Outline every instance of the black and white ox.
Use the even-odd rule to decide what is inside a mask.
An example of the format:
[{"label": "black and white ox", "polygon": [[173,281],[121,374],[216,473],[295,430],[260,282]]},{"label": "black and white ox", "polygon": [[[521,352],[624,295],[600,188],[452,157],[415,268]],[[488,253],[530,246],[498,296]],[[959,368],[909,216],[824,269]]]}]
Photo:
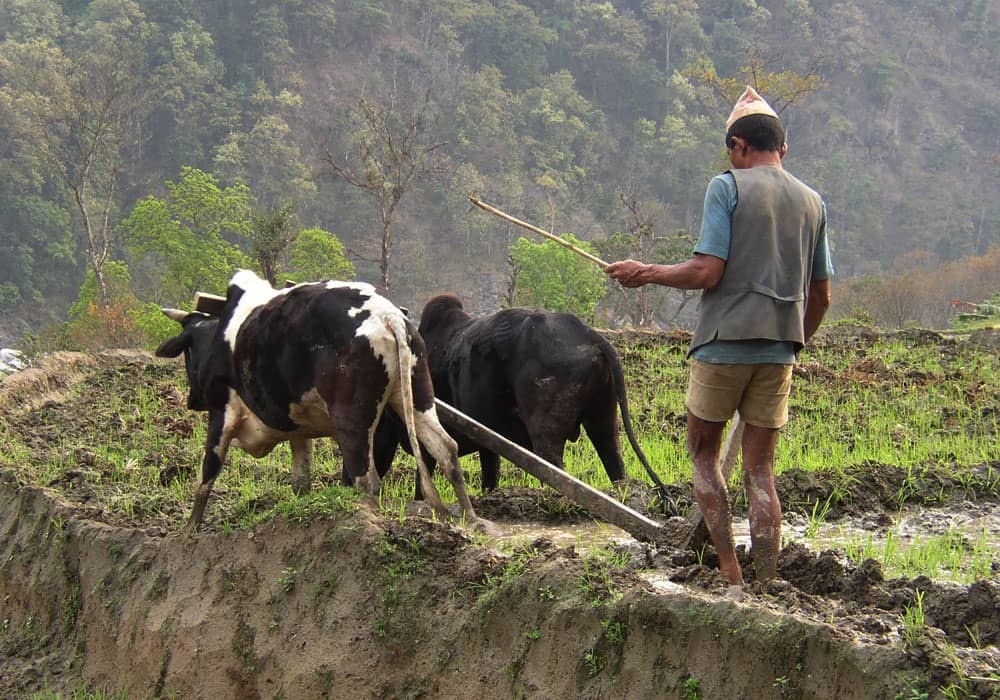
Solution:
[{"label": "black and white ox", "polygon": [[434,460],[442,463],[468,522],[478,522],[466,491],[455,442],[438,422],[423,341],[401,310],[366,283],[327,282],[299,284],[277,291],[251,271],[239,270],[231,279],[220,316],[163,309],[164,313],[184,326],[180,334],[162,343],[155,352],[159,357],[176,357],[183,352],[190,389],[188,408],[208,412],[208,429],[200,484],[187,528],[196,529],[203,519],[206,502],[232,443],[254,457],[266,456],[279,442],[290,442],[293,459],[292,485],[296,494],[309,490],[313,438],[330,436],[338,443],[343,457],[342,481],[376,495],[381,482],[372,460],[372,437],[386,404],[403,420],[411,448],[417,456],[418,478],[431,505],[441,516],[449,516],[417,447],[419,441]]},{"label": "black and white ox", "polygon": [[[511,307],[475,319],[465,311],[461,300],[454,294],[441,294],[429,300],[422,311],[418,330],[426,345],[430,370],[437,398],[562,469],[566,442],[578,440],[583,426],[612,482],[626,477],[619,436],[619,412],[632,448],[666,500],[666,488],[651,468],[634,435],[627,402],[623,372],[618,355],[609,341],[574,315]],[[399,420],[387,413],[380,425],[375,444],[375,461],[380,472],[386,472],[404,435]],[[499,455],[463,436],[456,435],[461,455],[479,451],[484,491],[498,486]]]}]

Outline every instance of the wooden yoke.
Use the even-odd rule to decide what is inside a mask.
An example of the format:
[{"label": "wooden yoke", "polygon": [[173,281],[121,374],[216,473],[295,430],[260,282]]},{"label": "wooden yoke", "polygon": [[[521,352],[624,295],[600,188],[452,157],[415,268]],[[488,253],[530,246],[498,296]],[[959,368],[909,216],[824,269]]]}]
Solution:
[{"label": "wooden yoke", "polygon": [[201,292],[200,291],[195,293],[194,304],[194,310],[211,316],[220,316],[224,307],[227,297],[218,295]]}]

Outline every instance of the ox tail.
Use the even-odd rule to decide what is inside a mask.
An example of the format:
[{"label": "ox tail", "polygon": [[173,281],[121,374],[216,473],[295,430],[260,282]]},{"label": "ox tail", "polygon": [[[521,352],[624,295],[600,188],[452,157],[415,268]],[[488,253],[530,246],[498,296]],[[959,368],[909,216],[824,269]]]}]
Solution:
[{"label": "ox tail", "polygon": [[598,334],[599,339],[599,346],[611,366],[615,390],[618,401],[623,427],[633,450],[659,493],[662,500],[671,514],[677,514],[677,508],[667,489],[651,466],[634,433],[629,410],[623,369],[618,354],[608,340]]},{"label": "ox tail", "polygon": [[447,512],[433,484],[432,478],[421,456],[421,448],[416,427],[412,381],[414,361],[410,346],[405,322],[401,316],[393,316],[385,321],[396,340],[400,388],[403,413],[402,417],[407,433],[412,453],[417,465],[418,477],[424,496],[435,510],[442,514]]}]

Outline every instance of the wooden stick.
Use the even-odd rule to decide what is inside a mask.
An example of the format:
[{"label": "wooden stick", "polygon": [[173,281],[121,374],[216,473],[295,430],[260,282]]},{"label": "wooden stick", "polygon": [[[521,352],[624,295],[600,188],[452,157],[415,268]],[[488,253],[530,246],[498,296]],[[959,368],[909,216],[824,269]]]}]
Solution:
[{"label": "wooden stick", "polygon": [[435,404],[438,417],[445,427],[453,429],[506,458],[522,469],[558,491],[569,499],[585,508],[594,516],[623,529],[639,540],[653,542],[667,539],[668,534],[660,524],[570,475],[563,470],[504,437],[436,397]]},{"label": "wooden stick", "polygon": [[554,234],[539,228],[533,225],[509,215],[502,211],[483,202],[470,193],[468,197],[473,204],[497,216],[536,233],[553,241],[569,249],[605,269],[609,266],[609,263],[585,251]]}]

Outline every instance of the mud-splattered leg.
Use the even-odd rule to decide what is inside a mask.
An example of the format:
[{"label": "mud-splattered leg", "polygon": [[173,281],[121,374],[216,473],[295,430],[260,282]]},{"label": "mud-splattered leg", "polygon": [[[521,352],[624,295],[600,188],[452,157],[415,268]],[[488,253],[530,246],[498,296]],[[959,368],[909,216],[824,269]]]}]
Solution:
[{"label": "mud-splattered leg", "polygon": [[728,489],[719,464],[719,454],[723,429],[726,423],[705,421],[688,412],[688,447],[693,463],[693,476],[695,496],[720,561],[720,571],[726,580],[735,585],[743,585],[742,571],[736,557]]},{"label": "mud-splattered leg", "polygon": [[765,581],[776,577],[781,536],[781,508],[774,484],[773,462],[779,430],[759,427],[747,424],[745,429],[742,446],[744,479],[748,496],[753,563],[757,581]]}]

